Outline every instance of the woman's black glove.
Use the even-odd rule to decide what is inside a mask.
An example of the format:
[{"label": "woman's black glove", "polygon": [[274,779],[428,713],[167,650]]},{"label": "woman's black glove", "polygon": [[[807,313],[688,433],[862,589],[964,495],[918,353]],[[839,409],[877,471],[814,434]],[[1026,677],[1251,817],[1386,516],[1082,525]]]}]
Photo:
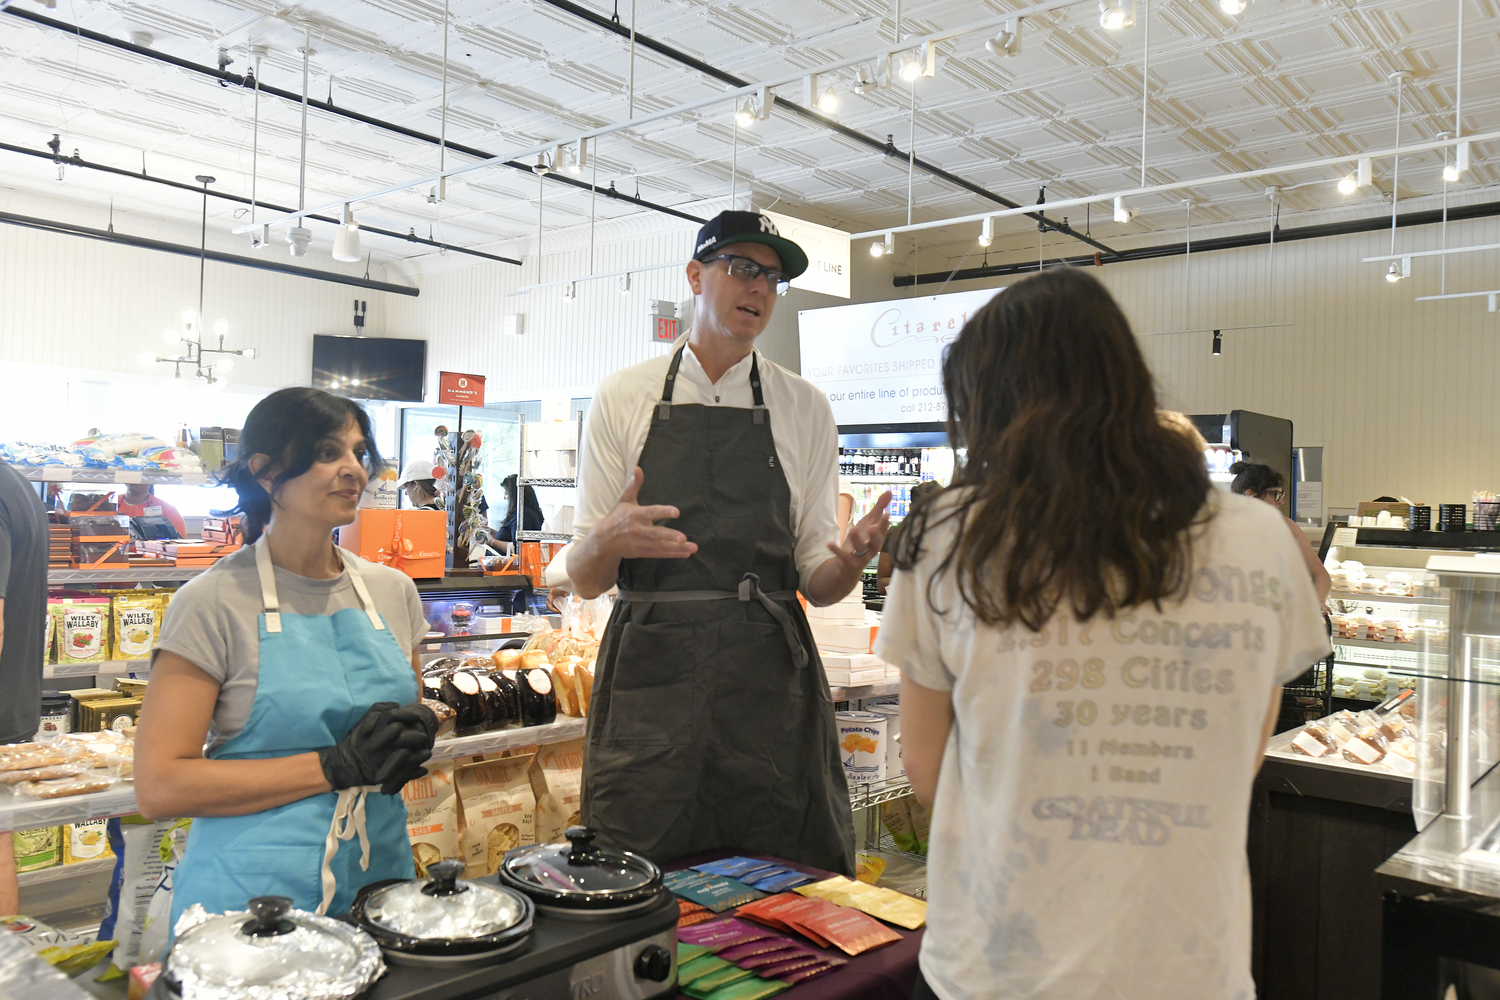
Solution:
[{"label": "woman's black glove", "polygon": [[[387,787],[396,775],[410,775],[412,760],[418,768],[430,755],[437,726],[436,716],[419,704],[402,708],[393,701],[373,704],[337,745],[317,750],[323,773],[334,790],[378,784]],[[408,777],[395,786],[397,791]]]},{"label": "woman's black glove", "polygon": [[381,767],[374,783],[380,784],[382,794],[396,795],[407,782],[422,777],[425,773],[424,764],[431,756],[438,724],[435,714],[418,701],[390,713],[387,717],[390,721],[403,727],[389,756]]}]

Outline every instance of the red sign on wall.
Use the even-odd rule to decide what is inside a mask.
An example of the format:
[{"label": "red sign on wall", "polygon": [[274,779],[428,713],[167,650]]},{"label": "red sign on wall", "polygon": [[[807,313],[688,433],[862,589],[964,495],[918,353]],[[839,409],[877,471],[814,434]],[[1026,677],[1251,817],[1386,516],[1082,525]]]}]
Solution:
[{"label": "red sign on wall", "polygon": [[658,315],[654,316],[653,343],[674,343],[678,336],[678,318]]},{"label": "red sign on wall", "polygon": [[440,375],[438,399],[439,404],[481,407],[485,404],[485,376],[442,371]]}]

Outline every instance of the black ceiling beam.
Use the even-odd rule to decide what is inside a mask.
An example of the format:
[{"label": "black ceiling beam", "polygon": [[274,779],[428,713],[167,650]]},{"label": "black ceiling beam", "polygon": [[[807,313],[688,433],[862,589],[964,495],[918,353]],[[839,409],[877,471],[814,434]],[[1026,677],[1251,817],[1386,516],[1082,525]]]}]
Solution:
[{"label": "black ceiling beam", "polygon": [[[1039,269],[1038,264],[1028,262],[908,275],[896,275],[892,283],[896,287],[902,287],[1032,273]],[[1275,242],[1280,243],[1386,230],[1390,228],[1389,215],[1378,217],[1289,228],[1275,227]],[[1172,243],[1122,250],[1111,260],[1100,255],[1063,258],[1046,261],[1046,267],[1061,265],[1084,266],[1093,264],[1129,262],[1185,255],[1188,251],[1187,243]],[[1194,240],[1191,244],[1191,253],[1268,246],[1270,233],[1258,233]],[[1500,216],[1500,201],[1448,208],[1447,221],[1453,221]],[[1397,225],[1401,228],[1437,224],[1443,222],[1443,211],[1439,209],[1398,215]]]},{"label": "black ceiling beam", "polygon": [[87,238],[115,244],[197,258],[201,256],[208,260],[251,268],[349,285],[379,291],[416,297],[420,291],[416,287],[352,276],[289,264],[266,257],[248,257],[113,232],[0,211],[0,223],[43,231]]},{"label": "black ceiling beam", "polygon": [[[254,88],[254,75],[239,75],[188,60],[58,20],[12,5],[0,11],[33,23],[63,31],[78,37],[215,79],[227,85]],[[444,143],[439,137],[412,129],[321,100],[309,98],[308,107],[436,146]],[[686,212],[618,192],[612,186],[596,188],[599,195],[645,209],[700,224],[707,220]],[[553,171],[544,176],[547,180],[585,191],[594,191],[595,185]],[[445,147],[478,159],[495,159],[497,154],[448,140]],[[263,93],[301,105],[303,99],[301,94],[262,83],[259,89]],[[532,166],[509,159],[502,165],[532,175]]]},{"label": "black ceiling beam", "polygon": [[[778,96],[773,98],[777,107],[819,125],[863,146],[904,162],[909,158],[889,140],[882,140],[841,124],[835,120],[814,110]],[[737,88],[749,86],[754,82],[730,74],[670,45],[637,32],[633,36],[635,43],[719,81]],[[918,157],[912,159],[913,167],[971,193],[1008,208],[1022,208],[1021,204],[1001,196]],[[548,5],[576,16],[599,28],[627,39],[632,37],[630,28],[612,19],[570,0],[540,0]],[[1055,221],[1036,211],[1025,216],[1045,226],[1047,230],[1061,233],[1094,247],[1098,252],[1114,255],[1116,251],[1085,233],[1080,233],[1065,223]]]},{"label": "black ceiling beam", "polygon": [[[75,166],[145,181],[202,195],[202,186],[87,161],[78,156],[60,156],[48,150],[36,150],[0,141],[0,150],[46,159],[67,166]],[[522,261],[515,259],[419,237],[412,233],[404,234],[360,223],[361,232],[379,235],[500,262],[521,266]],[[210,197],[246,205],[251,205],[251,199],[209,188],[207,192]],[[291,213],[297,209],[257,200],[256,205],[276,212]],[[310,213],[304,217],[337,225],[342,221],[332,217]]]}]

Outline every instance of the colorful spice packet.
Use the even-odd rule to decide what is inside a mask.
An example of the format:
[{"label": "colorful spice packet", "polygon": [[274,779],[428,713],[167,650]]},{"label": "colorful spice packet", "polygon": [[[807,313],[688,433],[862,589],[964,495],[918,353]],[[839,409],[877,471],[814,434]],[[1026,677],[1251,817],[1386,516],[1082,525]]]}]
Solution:
[{"label": "colorful spice packet", "polygon": [[792,871],[783,871],[777,874],[763,877],[750,883],[755,889],[769,893],[778,893],[788,889],[804,885],[815,881],[812,877],[800,872]]},{"label": "colorful spice packet", "polygon": [[836,970],[840,966],[830,962],[824,964],[805,967],[788,972],[776,977],[779,981],[794,984],[816,978]]},{"label": "colorful spice packet", "polygon": [[790,988],[790,984],[775,980],[769,980],[752,977],[720,988],[708,996],[705,1000],[763,1000],[776,995]]},{"label": "colorful spice packet", "polygon": [[740,945],[773,937],[772,932],[731,917],[693,927],[681,929],[678,934],[679,941],[702,946],[714,952],[736,945]]},{"label": "colorful spice packet", "polygon": [[699,957],[710,953],[710,949],[701,945],[689,944],[679,941],[677,945],[677,964],[681,966]]},{"label": "colorful spice packet", "polygon": [[798,947],[795,942],[787,938],[776,936],[769,936],[759,940],[723,947],[716,952],[719,956],[737,964],[743,960],[766,954],[779,952]]},{"label": "colorful spice packet", "polygon": [[809,958],[816,959],[825,957],[794,944],[790,947],[782,950],[741,958],[735,960],[740,967],[758,970],[768,966],[779,965],[800,958]]},{"label": "colorful spice packet", "polygon": [[822,898],[841,906],[850,907],[909,930],[917,930],[925,924],[926,902],[889,889],[837,876],[825,880],[795,888],[796,892],[805,896]]},{"label": "colorful spice packet", "polygon": [[741,907],[738,914],[748,916],[760,922],[776,921],[781,929],[790,930],[807,938],[822,948],[830,948],[831,942],[814,926],[809,926],[806,919],[813,914],[828,911],[836,912],[841,908],[820,898],[799,896],[794,894],[783,894],[773,898],[779,901],[773,906],[763,908],[753,907]]},{"label": "colorful spice packet", "polygon": [[693,870],[706,874],[718,875],[750,881],[744,877],[763,870],[781,868],[772,862],[744,857],[733,857],[694,866]]},{"label": "colorful spice packet", "polygon": [[901,935],[864,913],[848,907],[840,907],[819,899],[828,909],[798,915],[796,922],[804,932],[812,931],[822,936],[847,954],[856,955],[872,949],[900,941]]},{"label": "colorful spice packet", "polygon": [[726,960],[720,959],[712,955],[701,955],[688,962],[678,966],[678,982],[680,986],[685,986],[702,977],[726,968],[734,967]]},{"label": "colorful spice packet", "polygon": [[735,879],[726,877],[694,873],[693,878],[680,878],[668,885],[673,894],[694,901],[717,914],[760,898],[765,894]]},{"label": "colorful spice packet", "polygon": [[823,965],[826,961],[825,957],[809,952],[795,958],[776,963],[758,967],[754,970],[757,975],[766,978],[777,979],[789,972],[803,968]]},{"label": "colorful spice packet", "polygon": [[685,989],[691,995],[697,997],[705,997],[722,987],[756,975],[752,970],[744,969],[732,965],[727,968],[716,971],[697,979]]}]

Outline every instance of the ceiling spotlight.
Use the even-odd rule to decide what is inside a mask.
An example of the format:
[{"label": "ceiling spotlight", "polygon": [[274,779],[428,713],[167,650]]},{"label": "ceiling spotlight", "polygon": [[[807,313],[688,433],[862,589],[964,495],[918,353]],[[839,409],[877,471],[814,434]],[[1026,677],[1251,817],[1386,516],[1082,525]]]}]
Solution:
[{"label": "ceiling spotlight", "polygon": [[1356,182],[1359,187],[1366,187],[1371,185],[1372,181],[1372,165],[1370,157],[1361,158],[1357,161]]},{"label": "ceiling spotlight", "polygon": [[870,254],[875,257],[879,257],[884,255],[884,243],[877,242],[870,245]]},{"label": "ceiling spotlight", "polygon": [[220,338],[227,336],[228,330],[228,324],[226,320],[220,319],[214,323],[213,330],[216,336]]},{"label": "ceiling spotlight", "polygon": [[575,300],[577,295],[576,282],[570,281],[563,286],[563,297],[565,302],[571,302]]},{"label": "ceiling spotlight", "polygon": [[921,74],[921,66],[917,59],[913,55],[909,55],[903,58],[900,70],[900,75],[903,80],[908,82],[912,82],[918,79]]},{"label": "ceiling spotlight", "polygon": [[1117,2],[1110,2],[1110,0],[1100,0],[1100,26],[1107,30],[1120,30],[1134,24],[1134,18],[1131,11]]},{"label": "ceiling spotlight", "polygon": [[625,295],[629,295],[631,291],[631,276],[628,272],[620,276],[619,285],[621,293]]},{"label": "ceiling spotlight", "polygon": [[1114,200],[1113,215],[1114,221],[1118,224],[1125,224],[1129,223],[1135,213],[1129,209],[1124,205],[1123,196],[1116,196]]},{"label": "ceiling spotlight", "polygon": [[824,93],[818,101],[818,109],[827,114],[831,114],[837,111],[838,105],[838,96],[833,88],[829,87]]},{"label": "ceiling spotlight", "polygon": [[263,249],[269,245],[269,225],[262,225],[260,229],[252,235],[252,249]]},{"label": "ceiling spotlight", "polygon": [[1384,278],[1390,283],[1394,283],[1398,282],[1405,276],[1396,261],[1392,261]]},{"label": "ceiling spotlight", "polygon": [[878,89],[879,84],[867,65],[861,64],[857,70],[854,92],[859,96]]},{"label": "ceiling spotlight", "polygon": [[346,202],[343,207],[342,222],[335,235],[332,256],[335,260],[346,262],[357,262],[361,256],[360,238],[358,232],[358,225],[353,218],[351,206]]},{"label": "ceiling spotlight", "polygon": [[978,242],[981,247],[987,247],[991,246],[993,240],[992,223],[992,217],[985,217],[982,222],[982,227]]},{"label": "ceiling spotlight", "polygon": [[1220,330],[1214,330],[1213,335],[1211,352],[1213,356],[1221,356],[1222,352],[1222,336]]},{"label": "ceiling spotlight", "polygon": [[748,99],[737,107],[735,118],[735,122],[739,128],[749,128],[754,123],[755,117]]},{"label": "ceiling spotlight", "polygon": [[537,161],[531,168],[534,173],[541,176],[545,176],[552,171],[546,160],[544,154],[539,153],[537,157]]},{"label": "ceiling spotlight", "polygon": [[227,373],[233,370],[234,366],[234,362],[233,358],[229,356],[225,356],[214,363],[214,367],[217,372]]},{"label": "ceiling spotlight", "polygon": [[207,378],[207,387],[216,390],[222,390],[227,387],[227,380],[221,375],[216,374]]},{"label": "ceiling spotlight", "polygon": [[870,251],[871,255],[876,257],[894,255],[894,236],[893,232],[886,232],[883,242],[879,242],[872,244]]},{"label": "ceiling spotlight", "polygon": [[565,168],[571,174],[577,175],[582,173],[583,167],[579,161],[579,157],[576,155],[565,154],[564,162]]},{"label": "ceiling spotlight", "polygon": [[291,255],[295,257],[306,257],[312,235],[311,230],[303,226],[299,225],[288,229],[287,238]]},{"label": "ceiling spotlight", "polygon": [[1226,15],[1233,16],[1237,16],[1243,13],[1247,5],[1246,0],[1218,0],[1219,7]]},{"label": "ceiling spotlight", "polygon": [[1354,193],[1359,187],[1355,174],[1347,174],[1338,181],[1337,186],[1338,192],[1346,196]]},{"label": "ceiling spotlight", "polygon": [[250,360],[254,360],[259,357],[259,352],[258,348],[250,347],[249,348],[245,348],[237,352],[241,356]]},{"label": "ceiling spotlight", "polygon": [[987,40],[985,44],[986,49],[993,55],[999,57],[1006,57],[1019,55],[1021,51],[1020,18],[1005,23],[1002,30],[995,36]]},{"label": "ceiling spotlight", "polygon": [[1444,166],[1442,174],[1443,178],[1446,183],[1455,183],[1459,181],[1461,174],[1456,165],[1450,164]]}]

